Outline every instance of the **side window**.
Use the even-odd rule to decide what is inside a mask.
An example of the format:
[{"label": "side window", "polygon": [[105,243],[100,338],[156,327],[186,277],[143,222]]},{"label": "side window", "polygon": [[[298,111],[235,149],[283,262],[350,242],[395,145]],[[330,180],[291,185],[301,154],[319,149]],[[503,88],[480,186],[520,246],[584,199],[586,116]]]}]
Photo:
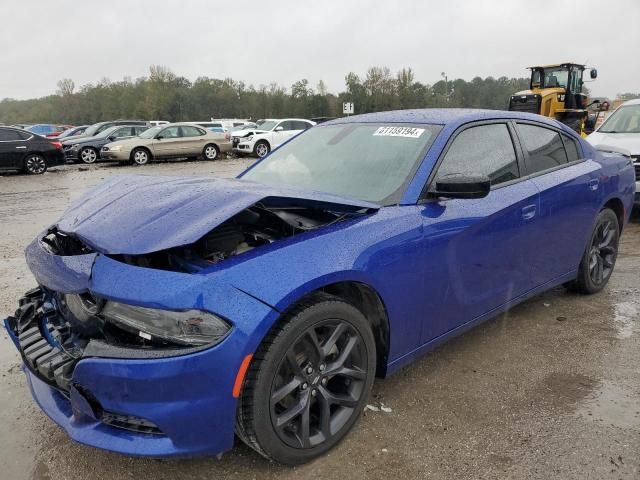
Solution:
[{"label": "side window", "polygon": [[580,152],[580,148],[575,140],[565,135],[562,136],[564,143],[568,159],[568,162],[576,161],[582,158],[582,156]]},{"label": "side window", "polygon": [[134,127],[134,131],[132,135],[137,136],[148,129],[148,127],[144,126],[137,126],[139,127]]},{"label": "side window", "polygon": [[518,124],[518,130],[525,150],[528,154],[525,161],[527,166],[528,173],[531,174],[554,168],[567,163],[567,156],[560,134],[552,130],[542,127],[526,124]]},{"label": "side window", "polygon": [[195,127],[187,126],[183,126],[182,129],[182,136],[185,137],[191,137],[200,136],[204,134],[201,130]]},{"label": "side window", "polygon": [[516,154],[508,128],[505,123],[495,124],[483,125],[469,128],[461,132],[454,140],[438,169],[435,180],[448,175],[458,174],[467,175],[485,175],[491,180],[491,184],[495,185],[519,178],[519,172]]},{"label": "side window", "polygon": [[162,130],[159,135],[163,138],[169,139],[174,138],[178,138],[180,137],[180,133],[179,131],[180,127],[176,126],[172,126],[174,127],[169,127]]},{"label": "side window", "polygon": [[14,131],[20,140],[27,140],[32,136],[29,132],[19,131]]},{"label": "side window", "polygon": [[0,129],[0,141],[17,141],[22,139],[19,134],[18,132],[11,130]]},{"label": "side window", "polygon": [[282,127],[284,131],[288,131],[293,130],[295,129],[292,121],[282,121],[278,126],[278,127]]}]

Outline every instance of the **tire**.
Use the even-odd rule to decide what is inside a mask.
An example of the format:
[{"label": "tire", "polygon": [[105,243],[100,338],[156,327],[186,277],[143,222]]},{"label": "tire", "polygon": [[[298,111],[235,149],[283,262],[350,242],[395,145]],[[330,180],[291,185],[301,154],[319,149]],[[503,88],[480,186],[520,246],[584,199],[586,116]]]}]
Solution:
[{"label": "tire", "polygon": [[567,283],[565,287],[572,291],[583,294],[595,294],[605,287],[612,273],[617,259],[620,230],[618,219],[616,215],[611,209],[605,208],[599,213],[592,233],[578,269],[578,274],[575,280]]},{"label": "tire", "polygon": [[85,147],[80,150],[78,157],[80,161],[86,164],[93,164],[98,160],[99,156],[97,150],[91,147]]},{"label": "tire", "polygon": [[[302,464],[324,454],[342,440],[358,419],[366,404],[375,377],[376,363],[375,341],[368,321],[359,310],[338,298],[320,293],[294,308],[267,336],[255,354],[246,376],[239,400],[236,427],[237,434],[246,444],[268,459],[290,465]],[[313,337],[317,340],[314,348]]]},{"label": "tire", "polygon": [[149,161],[151,156],[149,151],[144,148],[135,148],[131,154],[131,160],[134,164],[139,165],[146,165]]},{"label": "tire", "polygon": [[219,150],[218,147],[214,144],[208,144],[203,148],[202,157],[206,160],[213,161],[217,159],[219,154]]},{"label": "tire", "polygon": [[258,158],[262,158],[266,156],[270,151],[270,146],[267,141],[262,140],[257,142],[254,146],[254,153]]},{"label": "tire", "polygon": [[29,174],[36,175],[45,173],[47,170],[47,165],[45,160],[43,156],[38,154],[28,154],[24,159],[23,163],[25,172]]}]

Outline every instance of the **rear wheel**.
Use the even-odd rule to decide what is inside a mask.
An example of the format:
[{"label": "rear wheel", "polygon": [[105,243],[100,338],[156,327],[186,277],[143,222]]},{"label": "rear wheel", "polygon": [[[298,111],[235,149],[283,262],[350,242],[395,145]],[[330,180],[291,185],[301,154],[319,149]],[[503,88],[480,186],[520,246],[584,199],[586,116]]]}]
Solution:
[{"label": "rear wheel", "polygon": [[605,208],[599,214],[593,231],[579,267],[577,278],[565,285],[571,290],[585,294],[592,294],[602,290],[607,283],[613,271],[617,257],[620,231],[618,219],[616,215],[611,209]]},{"label": "rear wheel", "polygon": [[150,158],[150,153],[145,149],[141,148],[137,148],[132,151],[131,155],[131,159],[135,165],[145,165],[149,162]]},{"label": "rear wheel", "polygon": [[218,156],[219,152],[217,146],[214,144],[208,144],[204,147],[202,155],[204,159],[211,161],[216,160]]},{"label": "rear wheel", "polygon": [[37,154],[29,154],[24,160],[24,169],[27,173],[32,174],[41,174],[45,173],[47,169],[47,165],[45,159],[41,155]]},{"label": "rear wheel", "polygon": [[92,164],[96,162],[98,158],[98,152],[94,148],[88,147],[84,147],[80,152],[79,157],[82,162],[86,164]]},{"label": "rear wheel", "polygon": [[247,375],[239,401],[237,424],[237,433],[242,440],[265,457],[286,464],[301,464],[321,455],[337,444],[350,430],[364,409],[375,375],[376,359],[374,338],[368,321],[355,307],[335,297],[322,294],[295,308],[283,323],[272,330],[256,353]]}]

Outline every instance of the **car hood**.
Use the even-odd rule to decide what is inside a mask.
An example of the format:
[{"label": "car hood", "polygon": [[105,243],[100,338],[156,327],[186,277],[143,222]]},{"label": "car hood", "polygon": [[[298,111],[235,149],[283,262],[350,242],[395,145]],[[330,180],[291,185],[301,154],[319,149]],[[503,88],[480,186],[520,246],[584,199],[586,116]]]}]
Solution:
[{"label": "car hood", "polygon": [[245,137],[251,135],[262,134],[267,133],[269,132],[265,130],[255,129],[249,129],[251,130],[246,130],[234,132],[232,132],[231,136],[234,137]]},{"label": "car hood", "polygon": [[612,134],[608,133],[594,132],[588,136],[586,140],[594,147],[602,146],[613,147],[622,153],[628,152],[632,155],[640,155],[640,134],[636,133],[626,133]]},{"label": "car hood", "polygon": [[55,225],[62,232],[74,235],[98,252],[109,254],[124,254],[133,255],[150,253],[193,243],[217,226],[234,215],[259,202],[268,200],[270,205],[289,206],[293,203],[298,206],[312,206],[347,212],[379,209],[376,204],[314,191],[291,188],[278,188],[240,179],[128,175],[111,177],[72,203]]}]

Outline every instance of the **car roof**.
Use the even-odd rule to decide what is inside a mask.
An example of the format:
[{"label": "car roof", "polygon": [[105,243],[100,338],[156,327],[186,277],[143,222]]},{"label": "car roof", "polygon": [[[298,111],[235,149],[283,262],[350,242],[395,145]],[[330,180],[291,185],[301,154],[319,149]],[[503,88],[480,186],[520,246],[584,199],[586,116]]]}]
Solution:
[{"label": "car roof", "polygon": [[336,124],[364,122],[369,123],[402,123],[448,125],[455,126],[474,121],[502,119],[530,120],[556,127],[564,128],[561,123],[553,119],[539,115],[521,112],[481,109],[451,108],[434,108],[432,109],[418,109],[387,111],[350,116],[324,122],[321,126]]}]

